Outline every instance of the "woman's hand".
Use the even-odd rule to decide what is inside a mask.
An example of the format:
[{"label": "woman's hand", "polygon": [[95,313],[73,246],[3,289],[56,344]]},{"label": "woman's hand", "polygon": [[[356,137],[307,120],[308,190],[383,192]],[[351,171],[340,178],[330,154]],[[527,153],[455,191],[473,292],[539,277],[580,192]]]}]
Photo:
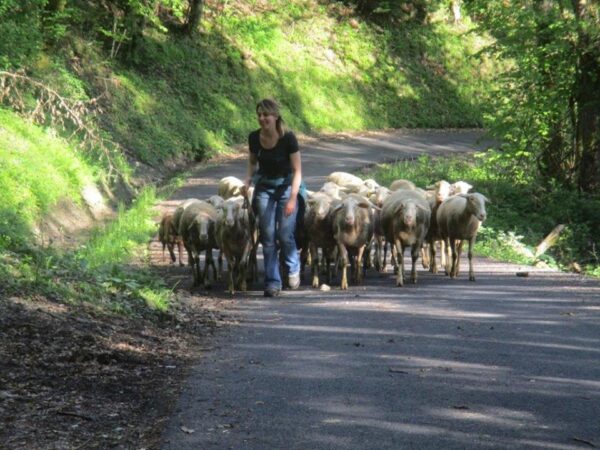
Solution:
[{"label": "woman's hand", "polygon": [[295,210],[296,209],[297,197],[293,196],[295,197],[290,197],[290,198],[286,204],[284,210],[284,215],[287,217],[291,215]]},{"label": "woman's hand", "polygon": [[244,183],[244,185],[241,189],[241,192],[244,197],[247,197],[248,195],[250,186],[252,181],[251,178],[247,178]]}]

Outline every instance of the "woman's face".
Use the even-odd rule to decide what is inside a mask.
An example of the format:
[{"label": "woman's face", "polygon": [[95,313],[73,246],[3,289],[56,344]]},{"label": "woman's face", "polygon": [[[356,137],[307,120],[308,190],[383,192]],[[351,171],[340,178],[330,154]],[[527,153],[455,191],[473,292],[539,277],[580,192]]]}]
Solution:
[{"label": "woman's face", "polygon": [[260,107],[257,112],[257,116],[259,124],[262,129],[275,129],[276,125],[277,117],[273,114],[265,111]]}]

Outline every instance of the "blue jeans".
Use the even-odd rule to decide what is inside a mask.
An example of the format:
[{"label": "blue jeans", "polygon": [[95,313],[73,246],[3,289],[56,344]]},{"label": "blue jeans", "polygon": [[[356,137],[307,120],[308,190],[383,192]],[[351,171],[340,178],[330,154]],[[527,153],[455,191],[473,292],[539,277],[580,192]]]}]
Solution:
[{"label": "blue jeans", "polygon": [[295,239],[295,233],[298,205],[293,213],[286,217],[284,213],[284,209],[290,197],[291,187],[267,188],[261,186],[255,190],[254,204],[259,224],[259,240],[263,247],[265,275],[265,289],[281,289],[282,283],[279,268],[278,252],[281,251],[282,259],[290,275],[299,273],[300,264]]}]

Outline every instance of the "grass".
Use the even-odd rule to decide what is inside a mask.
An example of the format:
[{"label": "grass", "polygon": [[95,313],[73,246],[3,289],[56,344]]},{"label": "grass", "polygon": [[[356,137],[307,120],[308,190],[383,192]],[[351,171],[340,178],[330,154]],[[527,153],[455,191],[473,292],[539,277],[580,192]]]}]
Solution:
[{"label": "grass", "polygon": [[[68,38],[69,45],[51,57],[43,54],[32,67],[33,74],[47,81],[62,94],[75,98],[104,94],[102,126],[114,141],[118,142],[141,161],[156,166],[175,158],[203,159],[216,153],[228,151],[231,145],[244,142],[249,131],[255,128],[254,105],[263,97],[274,97],[282,103],[284,117],[291,128],[305,133],[407,127],[469,127],[481,125],[496,62],[475,57],[483,39],[473,33],[467,17],[461,26],[452,25],[443,8],[428,25],[410,24],[378,26],[351,14],[339,4],[325,5],[312,1],[296,0],[292,2],[264,2],[242,1],[219,4],[207,3],[202,26],[203,33],[192,39],[172,36],[159,29],[147,28],[137,63],[118,58],[107,59],[105,51],[92,36],[70,34]],[[83,70],[77,73],[69,67],[75,52]]]},{"label": "grass", "polygon": [[[600,255],[596,252],[599,243],[596,231],[600,225],[600,198],[543,185],[538,180],[524,172],[516,173],[494,150],[484,153],[442,158],[423,156],[416,159],[378,167],[373,175],[383,186],[398,178],[409,179],[421,187],[426,187],[441,179],[451,182],[463,180],[475,186],[474,190],[485,195],[491,201],[487,206],[488,218],[480,230],[476,247],[478,253],[495,259],[517,263],[532,264],[541,261],[551,266],[567,269],[574,263],[579,264],[588,275],[600,276]],[[532,255],[536,247],[557,224],[567,225],[556,245],[536,260]]]},{"label": "grass", "polygon": [[69,198],[77,203],[81,202],[81,189],[87,184],[94,182],[98,168],[84,159],[71,144],[55,135],[52,130],[31,125],[12,112],[0,108],[0,192],[2,192],[2,201],[0,205],[0,248],[15,248],[31,240],[35,224],[57,204],[60,199]]},{"label": "grass", "polygon": [[4,294],[29,296],[42,295],[69,303],[86,303],[94,306],[100,311],[128,315],[147,314],[148,310],[162,313],[167,312],[174,298],[172,291],[160,280],[153,275],[146,266],[148,242],[156,232],[154,204],[158,201],[154,189],[145,189],[129,209],[121,207],[115,220],[94,230],[92,237],[86,245],[74,251],[63,251],[52,248],[31,247],[14,251],[7,249],[0,250],[0,278]]},{"label": "grass", "polygon": [[[167,311],[173,296],[172,292],[147,272],[143,265],[130,267],[132,261],[145,262],[147,243],[156,232],[154,204],[159,200],[154,188],[143,189],[130,208],[120,207],[117,219],[94,230],[86,245],[74,251],[38,246],[36,234],[36,225],[55,208],[61,199],[66,198],[82,204],[81,191],[86,185],[93,183],[102,169],[86,159],[72,144],[57,136],[50,130],[28,123],[14,113],[0,108],[0,190],[3,194],[0,210],[0,289],[4,295],[45,296],[67,302],[84,302],[93,304],[102,310],[129,314],[149,308],[161,312]],[[182,181],[176,177],[162,189],[160,195],[166,195]]]}]

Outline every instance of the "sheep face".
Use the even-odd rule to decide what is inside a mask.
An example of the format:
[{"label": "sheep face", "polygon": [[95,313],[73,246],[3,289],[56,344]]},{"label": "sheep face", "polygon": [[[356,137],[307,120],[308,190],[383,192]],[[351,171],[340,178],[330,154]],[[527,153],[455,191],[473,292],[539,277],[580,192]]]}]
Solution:
[{"label": "sheep face", "polygon": [[382,186],[377,187],[374,192],[370,197],[370,199],[377,207],[382,207],[384,200],[389,196],[391,191],[387,188]]},{"label": "sheep face", "polygon": [[236,218],[240,217],[242,213],[243,205],[242,201],[236,198],[232,198],[224,202],[222,206],[222,215],[224,219],[224,222],[227,227],[231,227],[235,226]]},{"label": "sheep face", "polygon": [[444,180],[441,180],[436,183],[435,188],[435,197],[436,203],[440,204],[440,203],[450,196],[451,192],[451,184]]},{"label": "sheep face", "polygon": [[450,195],[457,195],[466,194],[470,191],[469,190],[473,188],[473,186],[466,182],[462,181],[458,181],[456,182],[451,184],[450,187]]},{"label": "sheep face", "polygon": [[488,201],[486,197],[482,195],[477,193],[465,195],[467,202],[467,210],[475,217],[481,222],[485,221],[487,217],[485,206],[486,201]]},{"label": "sheep face", "polygon": [[314,215],[316,219],[320,220],[324,220],[327,216],[330,210],[331,204],[331,199],[325,196],[319,196],[308,200],[308,205],[310,209]]},{"label": "sheep face", "polygon": [[338,214],[343,220],[343,224],[349,227],[353,227],[356,221],[356,217],[358,208],[363,208],[368,210],[372,205],[365,199],[360,199],[353,196],[348,196],[337,205],[334,209],[334,211],[343,211]]}]

